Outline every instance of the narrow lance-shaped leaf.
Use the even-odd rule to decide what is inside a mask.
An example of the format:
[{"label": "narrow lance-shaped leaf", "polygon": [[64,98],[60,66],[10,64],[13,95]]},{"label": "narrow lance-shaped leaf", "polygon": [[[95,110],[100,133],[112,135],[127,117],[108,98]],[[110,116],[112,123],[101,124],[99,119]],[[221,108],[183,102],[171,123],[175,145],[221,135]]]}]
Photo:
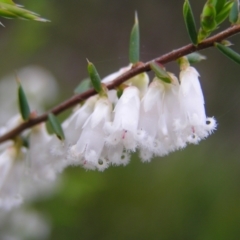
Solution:
[{"label": "narrow lance-shaped leaf", "polygon": [[23,119],[24,121],[25,119],[25,121],[29,119],[30,115],[31,111],[30,113],[30,108],[24,91],[18,79],[17,80],[19,85],[18,88],[18,96],[19,110]]},{"label": "narrow lance-shaped leaf", "polygon": [[17,5],[11,0],[0,0],[0,3],[6,3],[12,5]]},{"label": "narrow lance-shaped leaf", "polygon": [[186,27],[191,41],[194,45],[197,45],[198,42],[197,31],[194,17],[190,4],[188,0],[185,0],[183,7],[183,14]]},{"label": "narrow lance-shaped leaf", "polygon": [[239,18],[239,0],[235,0],[230,12],[229,17],[229,21],[233,24],[237,23]]},{"label": "narrow lance-shaped leaf", "polygon": [[213,3],[211,3],[213,2],[208,0],[207,3],[205,3],[201,16],[201,25],[204,30],[208,32],[210,31],[210,32],[216,29],[217,25],[215,20],[216,16],[216,10]]},{"label": "narrow lance-shaped leaf", "polygon": [[153,63],[150,63],[150,66],[151,68],[159,79],[167,83],[171,83],[172,81],[172,80],[169,74],[155,62],[151,62]]},{"label": "narrow lance-shaped leaf", "polygon": [[39,17],[39,15],[37,13],[27,10],[16,4],[11,1],[4,0],[6,1],[0,1],[0,16],[8,18],[18,18],[22,19],[39,21],[43,22],[47,22],[49,20]]},{"label": "narrow lance-shaped leaf", "polygon": [[65,138],[63,130],[60,123],[55,115],[51,113],[48,114],[48,119],[51,127],[53,131],[60,140],[64,140]]},{"label": "narrow lance-shaped leaf", "polygon": [[139,62],[140,54],[140,38],[139,27],[139,23],[137,13],[136,11],[135,16],[135,22],[130,35],[129,53],[129,59],[130,63],[136,64],[135,63]]},{"label": "narrow lance-shaped leaf", "polygon": [[224,21],[229,15],[234,3],[235,2],[227,2],[224,6],[222,10],[222,11],[219,12],[216,17],[215,20],[217,24],[218,25]]},{"label": "narrow lance-shaped leaf", "polygon": [[102,91],[101,79],[97,71],[97,70],[93,64],[94,63],[92,63],[87,60],[88,62],[88,73],[90,77],[91,81],[92,84],[94,88],[97,93],[101,93]]},{"label": "narrow lance-shaped leaf", "polygon": [[90,88],[90,84],[91,82],[89,78],[85,78],[87,79],[82,80],[79,85],[75,88],[74,93],[79,94],[80,94],[86,91]]},{"label": "narrow lance-shaped leaf", "polygon": [[217,14],[221,12],[226,2],[226,0],[215,0],[215,4],[216,14]]},{"label": "narrow lance-shaped leaf", "polygon": [[203,55],[197,52],[196,52],[189,54],[186,56],[188,60],[189,63],[191,64],[201,62],[202,60],[206,60],[206,56]]},{"label": "narrow lance-shaped leaf", "polygon": [[220,52],[221,52],[226,56],[235,62],[239,64],[240,64],[240,54],[239,54],[230,48],[221,44],[217,43],[215,43],[215,45]]}]

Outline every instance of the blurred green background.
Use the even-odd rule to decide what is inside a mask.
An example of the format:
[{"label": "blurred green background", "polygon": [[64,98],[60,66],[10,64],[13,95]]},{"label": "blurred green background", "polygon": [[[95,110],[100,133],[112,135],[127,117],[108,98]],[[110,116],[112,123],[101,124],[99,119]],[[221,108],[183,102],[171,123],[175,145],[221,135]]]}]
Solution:
[{"label": "blurred green background", "polygon": [[[231,240],[240,238],[240,120],[239,104],[240,88],[240,67],[212,48],[201,52],[207,56],[207,61],[201,63],[196,66],[201,76],[201,82],[206,102],[206,110],[209,116],[215,116],[218,122],[218,130],[211,136],[196,146],[191,146],[162,158],[152,160],[151,164],[141,163],[136,154],[127,167],[112,167],[102,173],[89,171],[79,168],[69,168],[63,174],[62,185],[52,197],[37,201],[31,206],[50,218],[52,229],[49,239],[67,240],[84,239],[98,239],[102,240],[123,239],[134,239],[189,240]],[[134,18],[134,10],[138,11],[141,34],[141,61],[147,61],[189,43],[182,15],[183,0],[150,0],[136,1],[118,0],[114,1],[100,0],[81,0],[77,1],[49,0],[21,0],[17,2],[51,20],[50,24],[26,21],[1,19],[6,28],[0,27],[0,60],[1,64],[0,77],[30,64],[39,65],[49,70],[57,79],[61,87],[61,98],[55,103],[71,96],[76,85],[87,76],[86,65],[86,57],[94,63],[102,77],[128,64],[128,41]],[[191,1],[194,13],[199,16],[205,1]],[[166,65],[167,69],[178,75],[178,67],[174,62]],[[235,44],[234,49],[240,52],[239,35],[231,39]],[[222,26],[228,27],[227,23]]]}]

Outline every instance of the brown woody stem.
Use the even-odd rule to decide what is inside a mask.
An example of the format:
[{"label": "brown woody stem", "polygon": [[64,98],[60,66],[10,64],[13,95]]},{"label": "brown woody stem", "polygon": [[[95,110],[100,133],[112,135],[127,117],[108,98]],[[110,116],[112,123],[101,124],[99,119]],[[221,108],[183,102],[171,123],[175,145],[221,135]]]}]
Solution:
[{"label": "brown woody stem", "polygon": [[[201,42],[197,47],[192,44],[187,45],[171,52],[163,55],[148,62],[140,64],[136,67],[131,69],[115,79],[111,82],[106,85],[109,90],[115,88],[127,80],[143,72],[150,71],[150,63],[153,61],[163,64],[176,60],[179,58],[188,54],[194,52],[214,46],[214,42],[219,42],[240,32],[240,25],[235,25]],[[7,140],[13,139],[22,132],[27,129],[33,127],[33,126],[46,121],[50,112],[56,115],[72,107],[82,101],[96,94],[95,90],[91,89],[81,94],[76,95],[65,101],[42,115],[31,119],[21,124],[7,133],[0,137],[0,143],[1,143]]]}]

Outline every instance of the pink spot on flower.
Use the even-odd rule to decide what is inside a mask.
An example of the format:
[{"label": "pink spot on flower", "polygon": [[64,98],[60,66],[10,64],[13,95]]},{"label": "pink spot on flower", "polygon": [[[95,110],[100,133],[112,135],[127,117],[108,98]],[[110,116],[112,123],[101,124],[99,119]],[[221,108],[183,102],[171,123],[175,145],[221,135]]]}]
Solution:
[{"label": "pink spot on flower", "polygon": [[122,139],[125,139],[127,131],[128,130],[124,130],[123,132]]},{"label": "pink spot on flower", "polygon": [[195,133],[195,130],[193,126],[192,128],[192,132]]}]

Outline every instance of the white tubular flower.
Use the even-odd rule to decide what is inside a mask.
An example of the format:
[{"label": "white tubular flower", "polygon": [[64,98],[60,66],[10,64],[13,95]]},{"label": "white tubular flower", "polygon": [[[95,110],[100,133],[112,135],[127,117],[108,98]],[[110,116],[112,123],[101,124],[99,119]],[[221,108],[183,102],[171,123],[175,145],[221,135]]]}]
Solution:
[{"label": "white tubular flower", "polygon": [[[108,83],[112,81],[127,71],[131,69],[132,65],[133,64],[129,64],[129,65],[118,70],[118,71],[111,74],[103,78],[101,82],[104,83]],[[114,90],[109,90],[108,93],[108,97],[111,102],[115,104],[118,100],[117,93],[117,91],[113,89]]]},{"label": "white tubular flower", "polygon": [[141,102],[140,113],[139,123],[138,128],[137,138],[140,149],[140,154],[142,161],[150,161],[154,152],[154,141],[156,137],[157,133],[158,126],[159,114],[158,110],[157,110],[161,100],[161,91],[159,83],[159,80],[154,80],[150,85],[146,93]]},{"label": "white tubular flower", "polygon": [[214,118],[206,118],[204,103],[204,99],[200,84],[199,79],[198,80],[199,75],[195,68],[188,66],[183,69],[180,73],[180,82],[181,82],[179,94],[181,109],[184,115],[184,121],[182,125],[185,136],[188,142],[196,144],[202,139],[206,137],[213,132],[216,128],[216,122]]},{"label": "white tubular flower", "polygon": [[105,125],[105,128],[108,134],[106,140],[110,148],[112,145],[123,144],[124,148],[128,150],[135,151],[136,145],[137,147],[136,138],[137,128],[139,119],[140,103],[139,91],[136,87],[132,86],[124,89],[123,93],[121,97],[117,103],[114,110],[114,118],[113,122]]},{"label": "white tubular flower", "polygon": [[162,94],[162,106],[159,108],[160,118],[159,117],[158,136],[159,140],[163,143],[163,149],[165,149],[165,152],[159,154],[160,156],[168,153],[169,152],[177,150],[177,149],[186,147],[186,142],[183,138],[181,133],[178,128],[178,123],[182,120],[183,114],[180,108],[179,97],[179,85],[178,80],[173,74],[169,73],[172,79],[172,84],[164,83],[166,82],[161,81],[163,91]]},{"label": "white tubular flower", "polygon": [[97,100],[97,96],[92,96],[94,97],[91,97],[67,119],[63,122],[62,126],[65,136],[65,140],[63,141],[59,140],[55,135],[49,144],[50,148],[50,152],[52,156],[53,159],[55,159],[53,168],[58,172],[60,172],[66,167],[73,164],[76,164],[74,159],[71,156],[71,154],[68,154],[69,148],[71,146],[75,144],[79,138],[81,134],[83,125],[92,113],[94,108],[94,106]]},{"label": "white tubular flower", "polygon": [[140,119],[138,129],[138,140],[140,148],[140,156],[143,161],[150,161],[153,154],[160,156],[168,154],[169,152],[181,147],[183,147],[187,144],[182,143],[182,140],[175,130],[175,122],[181,118],[181,113],[179,108],[178,93],[179,86],[177,78],[170,73],[172,80],[171,84],[163,82],[163,81],[157,78],[154,78],[148,89],[148,90],[141,102],[141,106]]},{"label": "white tubular flower", "polygon": [[135,76],[124,83],[127,84],[129,86],[133,86],[137,87],[140,92],[140,97],[143,97],[146,92],[148,88],[149,81],[149,77],[145,72],[140,74],[139,74]]},{"label": "white tubular flower", "polygon": [[116,165],[117,166],[122,165],[126,166],[130,161],[130,155],[129,151],[127,151],[124,147],[122,143],[117,143],[119,144],[113,145],[108,147],[107,154],[107,156],[110,161],[112,165]]},{"label": "white tubular flower", "polygon": [[21,189],[21,185],[23,178],[24,173],[24,169],[23,158],[25,158],[25,149],[22,149],[24,148],[18,150],[14,147],[8,147],[0,156],[0,208],[5,209],[3,210],[8,210],[21,204],[22,202]]},{"label": "white tubular flower", "polygon": [[104,146],[104,141],[105,137],[104,126],[106,122],[111,120],[112,105],[108,99],[104,97],[102,97],[96,102],[95,107],[93,112],[84,124],[82,132],[79,139],[76,144],[72,147],[70,151],[71,155],[76,157],[85,168],[89,169],[93,169],[97,168],[102,171],[103,166],[108,167],[107,163],[103,165],[103,159],[102,161],[101,156]]},{"label": "white tubular flower", "polygon": [[51,165],[52,158],[48,151],[48,148],[50,141],[53,138],[47,133],[46,129],[45,124],[40,124],[32,128],[29,139],[29,144],[30,148],[28,152],[28,163],[27,165],[29,177],[33,178],[34,181],[38,182],[55,180],[56,176],[55,170]]},{"label": "white tubular flower", "polygon": [[98,96],[94,96],[92,97],[91,97],[78,109],[66,120],[63,122],[62,127],[65,134],[65,138],[68,145],[72,145],[76,143],[77,139],[78,140],[82,130],[82,128],[86,121],[92,113],[94,109],[95,103],[97,102]]}]

